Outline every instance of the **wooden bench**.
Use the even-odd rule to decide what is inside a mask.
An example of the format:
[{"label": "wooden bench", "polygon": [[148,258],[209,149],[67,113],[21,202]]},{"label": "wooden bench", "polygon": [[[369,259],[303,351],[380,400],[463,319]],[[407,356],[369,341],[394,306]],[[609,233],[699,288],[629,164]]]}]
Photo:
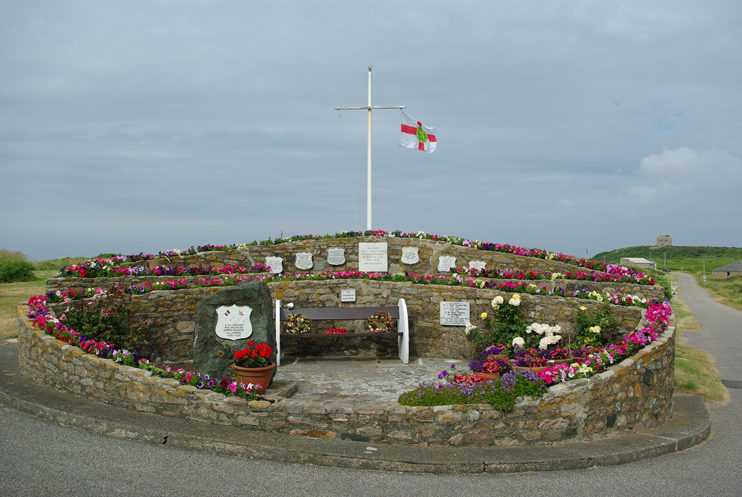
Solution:
[{"label": "wooden bench", "polygon": [[[404,299],[399,299],[397,306],[377,307],[297,308],[281,308],[281,301],[276,299],[275,315],[276,337],[276,364],[280,367],[281,337],[304,338],[371,337],[398,337],[398,357],[405,363],[409,363],[409,341],[410,337],[408,312],[406,304]],[[387,312],[393,319],[397,319],[397,332],[385,333],[370,333],[324,334],[281,334],[281,321],[285,321],[289,314],[301,314],[311,320],[366,320],[377,312]]]}]

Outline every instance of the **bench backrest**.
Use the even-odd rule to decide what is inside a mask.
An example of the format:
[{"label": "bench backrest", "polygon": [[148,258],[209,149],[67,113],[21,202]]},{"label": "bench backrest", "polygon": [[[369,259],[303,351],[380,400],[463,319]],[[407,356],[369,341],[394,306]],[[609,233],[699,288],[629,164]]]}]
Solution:
[{"label": "bench backrest", "polygon": [[326,308],[295,308],[291,309],[285,308],[281,308],[280,312],[281,316],[281,320],[285,320],[288,315],[293,314],[301,314],[311,320],[365,320],[377,312],[386,312],[394,319],[399,319],[399,306],[388,306],[386,307],[348,307]]}]

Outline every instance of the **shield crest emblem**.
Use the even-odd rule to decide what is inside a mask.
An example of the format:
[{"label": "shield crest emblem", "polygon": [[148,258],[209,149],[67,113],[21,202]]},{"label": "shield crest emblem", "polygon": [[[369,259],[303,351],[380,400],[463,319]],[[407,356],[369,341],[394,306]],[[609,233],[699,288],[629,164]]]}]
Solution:
[{"label": "shield crest emblem", "polygon": [[215,331],[218,337],[228,340],[239,340],[247,338],[252,334],[252,327],[250,317],[252,310],[249,306],[238,306],[233,304],[232,306],[222,306],[216,309],[218,318]]},{"label": "shield crest emblem", "polygon": [[419,247],[402,247],[402,253],[401,262],[408,264],[416,264],[419,260]]}]

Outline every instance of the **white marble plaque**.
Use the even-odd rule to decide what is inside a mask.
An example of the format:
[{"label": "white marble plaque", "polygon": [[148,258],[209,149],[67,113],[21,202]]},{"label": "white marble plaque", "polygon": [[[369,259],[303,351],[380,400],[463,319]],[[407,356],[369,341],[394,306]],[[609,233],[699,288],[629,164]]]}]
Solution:
[{"label": "white marble plaque", "polygon": [[298,269],[307,270],[313,268],[312,253],[296,253],[296,260],[295,265]]},{"label": "white marble plaque", "polygon": [[440,304],[440,325],[445,326],[466,326],[468,322],[470,322],[470,302],[441,302]]},{"label": "white marble plaque", "polygon": [[419,262],[419,247],[403,247],[402,250],[401,262],[405,264],[415,264]]},{"label": "white marble plaque", "polygon": [[484,261],[470,261],[469,266],[470,268],[475,269],[481,270],[485,270],[486,266],[486,262]]},{"label": "white marble plaque", "polygon": [[439,259],[438,272],[449,272],[456,267],[455,265],[456,261],[456,257],[450,256],[441,256]]},{"label": "white marble plaque", "polygon": [[359,271],[366,272],[388,272],[387,243],[383,243],[359,243]]},{"label": "white marble plaque", "polygon": [[327,263],[334,266],[341,265],[345,263],[344,249],[340,248],[332,248],[328,250]]},{"label": "white marble plaque", "polygon": [[342,289],[341,292],[341,302],[355,302],[356,300],[356,296],[355,289]]},{"label": "white marble plaque", "polygon": [[279,274],[283,272],[282,259],[281,257],[266,257],[266,265],[269,266],[272,274]]},{"label": "white marble plaque", "polygon": [[239,340],[247,338],[252,334],[252,328],[250,320],[251,308],[247,306],[241,306],[233,305],[228,307],[222,306],[216,309],[218,319],[215,331],[218,337],[228,340]]}]

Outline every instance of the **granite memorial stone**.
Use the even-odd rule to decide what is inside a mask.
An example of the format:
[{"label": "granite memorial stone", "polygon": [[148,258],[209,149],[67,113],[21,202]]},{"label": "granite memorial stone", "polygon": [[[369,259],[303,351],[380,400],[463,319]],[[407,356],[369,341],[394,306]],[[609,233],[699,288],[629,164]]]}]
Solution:
[{"label": "granite memorial stone", "polygon": [[[199,301],[197,305],[197,315],[195,327],[194,354],[194,369],[202,374],[207,374],[212,378],[219,380],[224,376],[233,377],[232,365],[235,351],[242,349],[247,341],[252,340],[256,343],[267,343],[275,354],[275,331],[271,295],[266,283],[258,281],[241,282],[233,287],[227,287]],[[230,310],[235,308],[239,309],[244,307],[250,308],[249,319],[251,331],[249,338],[234,339],[220,337],[217,333],[218,317],[217,310],[221,308]]]}]

